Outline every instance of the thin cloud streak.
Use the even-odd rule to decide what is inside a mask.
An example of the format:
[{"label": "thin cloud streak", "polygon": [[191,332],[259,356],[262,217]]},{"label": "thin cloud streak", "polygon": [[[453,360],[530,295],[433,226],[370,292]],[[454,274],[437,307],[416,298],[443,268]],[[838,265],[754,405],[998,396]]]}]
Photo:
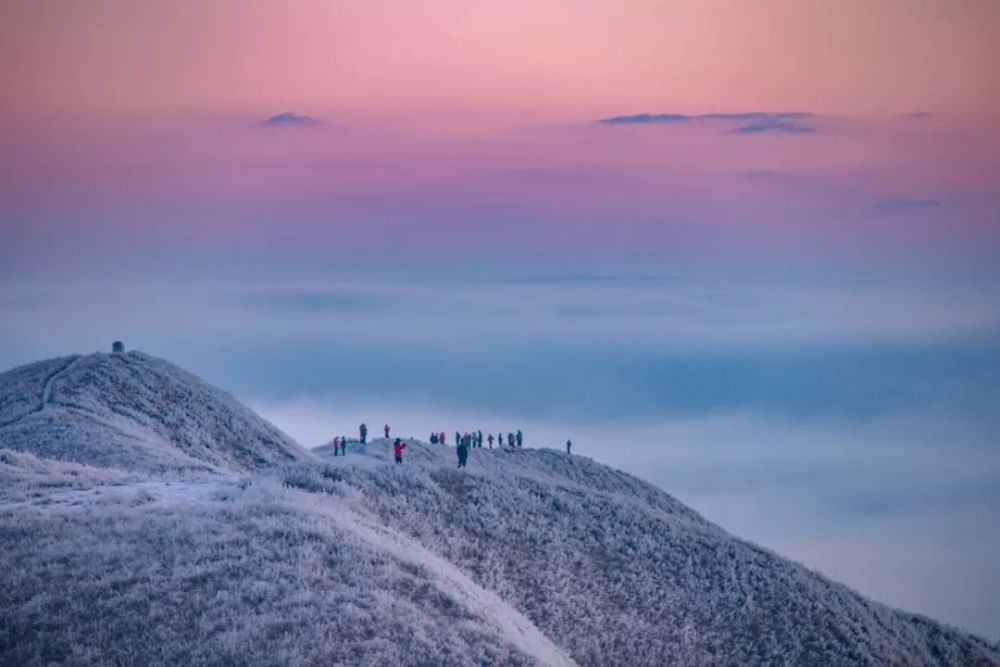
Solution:
[{"label": "thin cloud streak", "polygon": [[283,112],[261,121],[261,125],[267,127],[308,127],[317,126],[323,124],[319,120],[310,116],[298,114],[293,112]]},{"label": "thin cloud streak", "polygon": [[744,112],[740,113],[710,113],[693,115],[677,113],[644,113],[615,116],[601,119],[597,122],[608,125],[632,125],[706,123],[720,123],[735,125],[728,132],[743,134],[765,133],[806,134],[816,132],[818,128],[814,123],[815,115],[808,112]]}]

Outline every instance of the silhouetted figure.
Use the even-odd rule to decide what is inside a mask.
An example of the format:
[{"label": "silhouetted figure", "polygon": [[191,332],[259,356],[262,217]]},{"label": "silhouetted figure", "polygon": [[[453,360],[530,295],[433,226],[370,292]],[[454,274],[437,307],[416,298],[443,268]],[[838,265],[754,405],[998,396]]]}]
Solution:
[{"label": "silhouetted figure", "polygon": [[566,452],[567,454],[571,454],[572,441],[568,439],[566,443]]},{"label": "silhouetted figure", "polygon": [[438,444],[438,436],[435,432],[430,435],[430,443],[433,444]]},{"label": "silhouetted figure", "polygon": [[403,451],[407,445],[397,438],[394,444],[394,459],[397,464],[403,464]]},{"label": "silhouetted figure", "polygon": [[339,452],[340,437],[338,436],[334,438],[332,442],[333,446],[333,450],[334,456],[338,456]]},{"label": "silhouetted figure", "polygon": [[385,424],[384,429],[385,438],[389,439],[390,430],[390,426],[387,424]]},{"label": "silhouetted figure", "polygon": [[489,449],[493,448],[494,439],[495,441],[493,434],[489,434],[487,438]]},{"label": "silhouetted figure", "polygon": [[458,467],[461,468],[465,467],[467,462],[469,449],[468,445],[465,441],[461,441],[457,447]]},{"label": "silhouetted figure", "polygon": [[515,437],[513,433],[509,432],[508,435],[508,445],[512,448],[516,447],[515,446]]},{"label": "silhouetted figure", "polygon": [[518,448],[523,446],[523,434],[521,430],[519,429],[516,434],[516,440]]},{"label": "silhouetted figure", "polygon": [[366,444],[366,440],[368,431],[368,429],[365,423],[362,423],[359,428],[360,440],[361,444]]},{"label": "silhouetted figure", "polygon": [[346,456],[347,439],[345,435],[344,437],[341,437],[341,452],[342,456]]}]

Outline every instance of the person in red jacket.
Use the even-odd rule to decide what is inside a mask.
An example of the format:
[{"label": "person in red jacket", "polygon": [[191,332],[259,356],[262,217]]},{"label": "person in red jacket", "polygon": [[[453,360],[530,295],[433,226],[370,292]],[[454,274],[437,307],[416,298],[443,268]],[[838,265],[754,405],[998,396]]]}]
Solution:
[{"label": "person in red jacket", "polygon": [[390,429],[389,424],[385,424],[384,429],[385,438],[389,439]]},{"label": "person in red jacket", "polygon": [[406,448],[406,444],[402,442],[398,437],[394,444],[394,459],[397,464],[401,464],[403,461],[402,454],[403,456],[403,450]]}]

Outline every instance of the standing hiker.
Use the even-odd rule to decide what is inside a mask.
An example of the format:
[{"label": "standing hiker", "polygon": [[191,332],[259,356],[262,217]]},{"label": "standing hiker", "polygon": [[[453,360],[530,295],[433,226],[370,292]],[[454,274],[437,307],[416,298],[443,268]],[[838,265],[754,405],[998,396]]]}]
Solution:
[{"label": "standing hiker", "polygon": [[523,446],[523,434],[522,432],[519,428],[516,434],[516,440],[518,448]]},{"label": "standing hiker", "polygon": [[340,438],[341,448],[341,455],[346,457],[347,438],[348,437],[344,436]]},{"label": "standing hiker", "polygon": [[333,450],[334,456],[338,456],[339,452],[339,446],[340,438],[341,437],[337,436],[333,439],[332,443],[333,445]]},{"label": "standing hiker", "polygon": [[508,445],[512,448],[516,447],[515,446],[515,437],[513,433],[509,431],[507,441],[508,439]]},{"label": "standing hiker", "polygon": [[368,431],[367,424],[363,423],[359,426],[360,440],[361,444],[366,444],[366,440]]},{"label": "standing hiker", "polygon": [[403,451],[407,445],[400,440],[402,439],[396,438],[394,445],[394,459],[397,464],[403,464]]},{"label": "standing hiker", "polygon": [[384,429],[385,438],[389,439],[390,430],[390,426],[387,424],[385,424]]},{"label": "standing hiker", "polygon": [[489,434],[487,439],[489,447],[489,449],[493,449],[494,438],[493,433]]},{"label": "standing hiker", "polygon": [[468,455],[468,446],[465,441],[461,441],[457,446],[458,467],[461,468],[466,466]]},{"label": "standing hiker", "polygon": [[571,454],[572,441],[569,438],[566,443],[566,452],[568,455]]}]

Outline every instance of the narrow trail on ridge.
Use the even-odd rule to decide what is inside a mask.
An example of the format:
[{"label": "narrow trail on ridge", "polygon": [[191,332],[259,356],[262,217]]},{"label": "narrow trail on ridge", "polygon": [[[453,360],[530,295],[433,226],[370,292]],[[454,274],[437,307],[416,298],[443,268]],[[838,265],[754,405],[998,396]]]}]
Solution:
[{"label": "narrow trail on ridge", "polygon": [[64,365],[55,371],[46,378],[42,391],[38,407],[9,421],[0,424],[0,429],[6,428],[14,425],[29,417],[43,412],[50,404],[52,395],[54,382],[62,375],[70,370],[85,357],[77,355]]}]

